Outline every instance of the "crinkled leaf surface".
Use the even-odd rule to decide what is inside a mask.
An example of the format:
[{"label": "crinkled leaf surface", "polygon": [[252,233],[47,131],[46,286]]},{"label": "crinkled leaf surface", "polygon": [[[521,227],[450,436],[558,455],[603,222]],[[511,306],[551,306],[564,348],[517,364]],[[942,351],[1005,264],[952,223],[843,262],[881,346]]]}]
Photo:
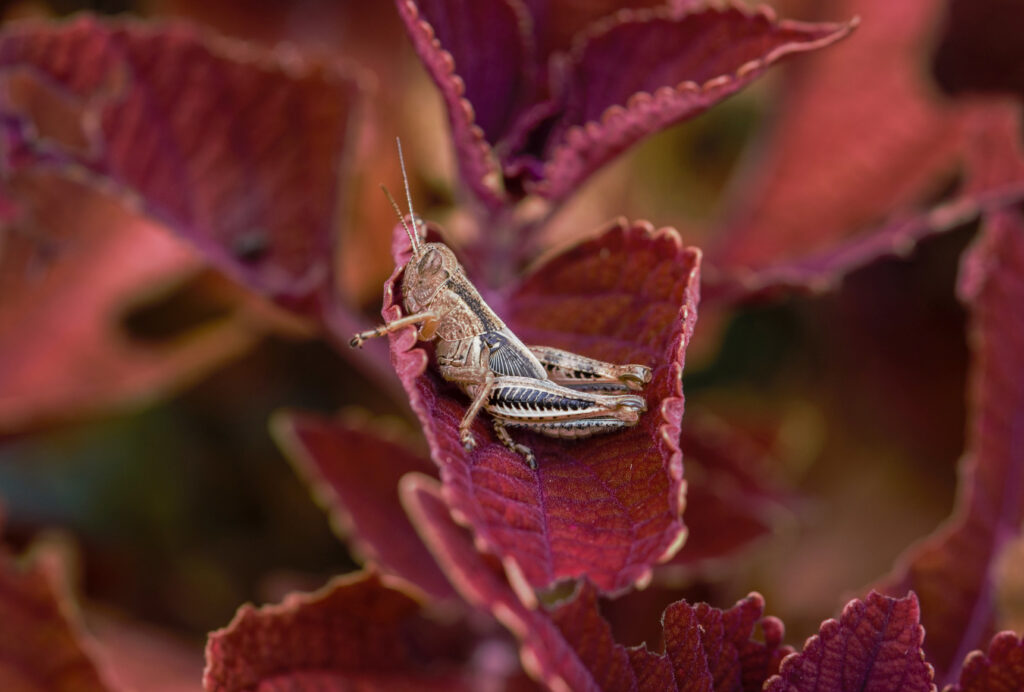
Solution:
[{"label": "crinkled leaf surface", "polygon": [[[959,291],[971,314],[971,342],[974,358],[969,397],[972,408],[969,446],[962,463],[956,509],[950,519],[922,544],[909,550],[896,571],[885,580],[884,589],[893,593],[911,588],[920,595],[928,637],[925,648],[942,681],[948,681],[969,651],[983,646],[992,633],[993,603],[992,565],[1004,544],[1019,531],[1024,514],[1024,313],[1024,221],[1018,208],[988,215],[979,237],[962,263]],[[996,180],[1024,179],[1024,157],[1012,138],[1015,120],[993,129],[979,145],[976,183],[984,185]]]},{"label": "crinkled leaf surface", "polygon": [[790,655],[782,663],[780,672],[765,685],[765,692],[844,692],[852,690],[878,692],[893,690],[928,692],[935,689],[932,679],[932,668],[925,660],[921,646],[925,631],[919,623],[920,609],[913,593],[902,599],[895,599],[873,592],[864,601],[854,600],[847,604],[839,620],[830,619],[824,622],[818,634],[808,639],[802,652]]},{"label": "crinkled leaf surface", "polygon": [[[316,62],[284,49],[268,53],[209,36],[185,26],[80,18],[69,22],[10,24],[0,36],[0,109],[6,134],[5,169],[40,167],[83,176],[110,189],[196,244],[214,263],[261,292],[293,306],[314,306],[329,280],[345,143],[351,135],[361,91],[354,77],[337,64]],[[33,85],[32,98],[25,98],[23,84]]]},{"label": "crinkled leaf surface", "polygon": [[[619,222],[599,236],[557,255],[518,282],[506,296],[487,297],[491,305],[525,344],[542,344],[617,363],[641,363],[653,368],[653,381],[643,390],[648,406],[638,425],[617,433],[580,440],[563,441],[513,430],[514,438],[533,447],[540,468],[535,472],[497,440],[485,413],[472,426],[478,447],[468,453],[459,442],[458,425],[468,405],[466,397],[437,373],[425,348],[417,345],[412,327],[391,336],[393,362],[427,437],[433,459],[440,467],[446,498],[461,522],[471,526],[478,541],[537,588],[561,578],[586,575],[602,590],[620,590],[647,576],[653,564],[673,555],[685,532],[679,517],[683,502],[682,462],[678,441],[683,405],[681,378],[685,350],[697,316],[699,251],[683,247],[675,232]],[[397,270],[386,286],[383,313],[386,322],[398,318]],[[400,229],[395,236],[396,266],[403,267],[409,255],[407,238]]]},{"label": "crinkled leaf surface", "polygon": [[422,476],[411,476],[403,480],[402,493],[406,506],[425,540],[458,591],[472,604],[490,611],[518,637],[522,645],[521,656],[526,668],[554,690],[757,690],[789,649],[781,646],[783,627],[775,618],[763,618],[763,600],[755,593],[727,611],[681,602],[669,606],[663,617],[666,653],[651,652],[645,645],[628,649],[615,642],[609,625],[599,613],[596,588],[584,582],[574,597],[549,609],[526,606],[496,566],[476,551],[468,533],[453,522],[436,481]]},{"label": "crinkled leaf surface", "polygon": [[25,565],[18,565],[6,551],[0,551],[0,674],[0,689],[28,692],[107,692],[113,688],[100,672],[92,659],[69,597],[60,578],[59,567],[52,555],[42,555]]},{"label": "crinkled leaf surface", "polygon": [[[826,3],[829,13],[861,16],[862,24],[854,38],[799,64],[790,74],[777,122],[765,145],[757,151],[756,171],[736,193],[733,217],[725,226],[721,241],[709,251],[709,267],[721,271],[752,271],[817,254],[866,229],[881,227],[882,234],[900,232],[882,223],[894,212],[908,212],[914,204],[939,191],[953,176],[963,147],[962,132],[964,109],[942,99],[930,85],[921,64],[931,44],[933,27],[944,4],[941,0],[910,0],[894,3],[884,0],[838,0]],[[827,257],[806,259],[811,265],[820,264]],[[882,241],[880,251],[892,244]]]},{"label": "crinkled leaf surface", "polygon": [[821,48],[848,35],[852,25],[799,23],[778,20],[767,11],[752,11],[738,5],[694,8],[685,3],[653,9],[624,10],[574,31],[571,50],[550,55],[552,39],[582,17],[566,20],[544,2],[517,4],[501,0],[472,3],[462,0],[398,0],[398,7],[416,49],[445,100],[463,174],[472,191],[495,207],[526,190],[556,200],[564,198],[600,166],[643,137],[697,114],[753,81],[766,67],[789,54]]},{"label": "crinkled leaf surface", "polygon": [[451,596],[451,588],[406,517],[398,498],[398,481],[407,472],[432,473],[433,467],[429,461],[385,432],[353,417],[329,419],[310,414],[283,414],[273,421],[276,437],[319,501],[329,511],[334,529],[350,543],[357,553],[421,588],[433,597]]},{"label": "crinkled leaf surface", "polygon": [[259,608],[243,605],[230,625],[211,634],[207,646],[207,666],[204,676],[205,689],[211,692],[287,689],[291,690],[414,689],[445,690],[472,689],[471,678],[460,669],[471,651],[466,631],[456,626],[445,626],[429,618],[414,599],[402,591],[401,582],[365,573],[336,579],[315,594],[290,594],[281,604]]},{"label": "crinkled leaf surface", "polygon": [[946,688],[945,692],[1011,692],[1024,689],[1024,640],[1011,632],[1001,632],[992,639],[987,652],[976,651],[968,656],[960,673],[959,682]]},{"label": "crinkled leaf surface", "polygon": [[159,395],[244,351],[261,333],[251,308],[239,304],[224,314],[156,340],[136,339],[125,326],[125,318],[145,297],[190,280],[202,264],[195,254],[161,229],[140,219],[85,186],[49,175],[17,175],[8,181],[8,189],[19,204],[15,219],[0,234],[0,403],[0,432],[13,432],[56,420],[63,420]]}]

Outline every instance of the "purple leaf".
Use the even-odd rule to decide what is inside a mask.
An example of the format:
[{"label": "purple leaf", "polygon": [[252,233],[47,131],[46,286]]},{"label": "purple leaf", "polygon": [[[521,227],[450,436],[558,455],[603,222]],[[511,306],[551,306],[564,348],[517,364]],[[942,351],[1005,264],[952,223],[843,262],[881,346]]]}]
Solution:
[{"label": "purple leaf", "polygon": [[977,651],[970,654],[964,662],[960,675],[959,682],[946,688],[944,692],[1013,692],[1024,689],[1024,639],[1017,637],[1013,632],[1001,632],[992,639],[987,652]]},{"label": "purple leaf", "polygon": [[[0,76],[7,87],[0,104],[7,142],[4,164],[9,168],[43,167],[61,174],[78,174],[136,204],[192,242],[217,265],[259,291],[294,307],[314,310],[329,286],[332,238],[337,217],[343,148],[350,137],[362,92],[355,78],[336,63],[308,60],[284,48],[272,54],[208,36],[190,28],[129,21],[104,22],[84,16],[70,22],[11,24],[0,36]],[[21,87],[27,80],[32,98],[26,98]]]},{"label": "purple leaf", "polygon": [[846,605],[839,621],[827,620],[822,624],[819,634],[808,639],[801,653],[792,654],[783,660],[779,674],[768,681],[764,687],[765,692],[844,692],[848,691],[881,692],[892,690],[928,692],[935,689],[932,679],[932,668],[925,660],[921,645],[924,638],[924,630],[919,622],[920,611],[916,597],[912,594],[902,599],[894,599],[872,592],[865,601],[854,600]]},{"label": "purple leaf", "polygon": [[645,136],[697,114],[753,81],[765,68],[789,54],[821,48],[846,36],[854,24],[810,24],[777,20],[768,10],[751,11],[737,4],[719,8],[696,8],[685,2],[649,9],[623,10],[599,20],[601,5],[578,14],[538,0],[522,5],[505,0],[469,3],[464,0],[398,0],[398,8],[417,52],[444,97],[463,176],[470,189],[491,207],[499,207],[526,193],[535,193],[559,202],[600,166]]},{"label": "purple leaf", "polygon": [[[516,439],[532,447],[540,467],[535,472],[497,440],[484,413],[473,426],[478,448],[468,453],[459,441],[458,426],[468,403],[464,395],[437,374],[425,349],[416,346],[413,328],[391,335],[393,361],[427,437],[435,463],[439,465],[447,499],[460,522],[471,526],[478,541],[534,587],[544,587],[561,578],[586,575],[602,590],[618,591],[648,576],[652,565],[673,555],[682,537],[682,461],[678,441],[683,402],[680,380],[685,350],[696,320],[699,251],[683,247],[675,232],[619,222],[596,238],[576,246],[546,262],[512,288],[507,297],[495,296],[489,300],[509,327],[528,344],[542,344],[613,362],[646,364],[653,368],[653,381],[643,389],[648,408],[637,426],[612,434],[567,442],[513,430]],[[386,286],[383,315],[388,322],[400,316],[396,287],[398,269]],[[396,266],[403,266],[408,257],[408,241],[400,229],[395,236]]]},{"label": "purple leaf", "polygon": [[434,469],[429,461],[398,441],[384,429],[350,417],[331,420],[308,414],[282,414],[273,421],[276,437],[301,476],[306,480],[314,494],[330,514],[332,525],[341,536],[349,540],[356,554],[407,580],[435,598],[452,596],[451,588],[406,517],[398,498],[398,482],[404,474],[415,471],[429,473]]}]

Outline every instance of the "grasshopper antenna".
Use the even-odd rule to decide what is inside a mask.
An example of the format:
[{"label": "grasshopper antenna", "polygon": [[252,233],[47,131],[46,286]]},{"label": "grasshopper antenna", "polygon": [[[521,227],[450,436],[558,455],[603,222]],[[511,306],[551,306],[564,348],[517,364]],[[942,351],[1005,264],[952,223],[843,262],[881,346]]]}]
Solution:
[{"label": "grasshopper antenna", "polygon": [[400,138],[396,137],[396,140],[406,196],[409,210],[409,214],[412,222],[414,239],[413,246],[414,254],[419,254],[419,239],[417,223],[417,219],[413,207],[408,178],[406,171]]},{"label": "grasshopper antenna", "polygon": [[403,215],[397,203],[385,185],[381,184],[381,188],[391,204],[401,224],[409,237],[412,246],[413,256],[418,256],[420,251],[416,236],[407,224]]}]

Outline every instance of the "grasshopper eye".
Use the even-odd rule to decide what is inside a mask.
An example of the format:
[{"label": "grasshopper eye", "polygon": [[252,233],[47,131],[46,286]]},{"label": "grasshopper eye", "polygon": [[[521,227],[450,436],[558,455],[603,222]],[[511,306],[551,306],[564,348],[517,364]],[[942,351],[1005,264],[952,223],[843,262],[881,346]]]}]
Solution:
[{"label": "grasshopper eye", "polygon": [[437,274],[443,269],[443,259],[440,253],[435,250],[430,250],[418,261],[417,268],[420,274],[426,276]]}]

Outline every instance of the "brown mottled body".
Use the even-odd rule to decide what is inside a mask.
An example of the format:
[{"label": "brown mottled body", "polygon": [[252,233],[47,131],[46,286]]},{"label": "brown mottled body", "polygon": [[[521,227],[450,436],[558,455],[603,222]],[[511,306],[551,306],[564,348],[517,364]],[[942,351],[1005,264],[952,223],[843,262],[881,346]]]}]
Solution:
[{"label": "brown mottled body", "polygon": [[643,365],[615,365],[546,346],[525,346],[489,307],[466,276],[454,254],[444,243],[423,243],[408,226],[395,205],[414,251],[404,270],[402,289],[406,316],[353,337],[351,345],[357,348],[364,340],[417,324],[419,340],[435,340],[438,369],[444,378],[457,384],[472,400],[460,424],[460,439],[468,450],[476,446],[470,426],[482,409],[491,415],[498,440],[524,457],[531,468],[537,468],[532,450],[513,441],[506,427],[523,427],[551,437],[579,438],[635,425],[647,406],[643,397],[635,393],[651,380],[651,370]]}]

